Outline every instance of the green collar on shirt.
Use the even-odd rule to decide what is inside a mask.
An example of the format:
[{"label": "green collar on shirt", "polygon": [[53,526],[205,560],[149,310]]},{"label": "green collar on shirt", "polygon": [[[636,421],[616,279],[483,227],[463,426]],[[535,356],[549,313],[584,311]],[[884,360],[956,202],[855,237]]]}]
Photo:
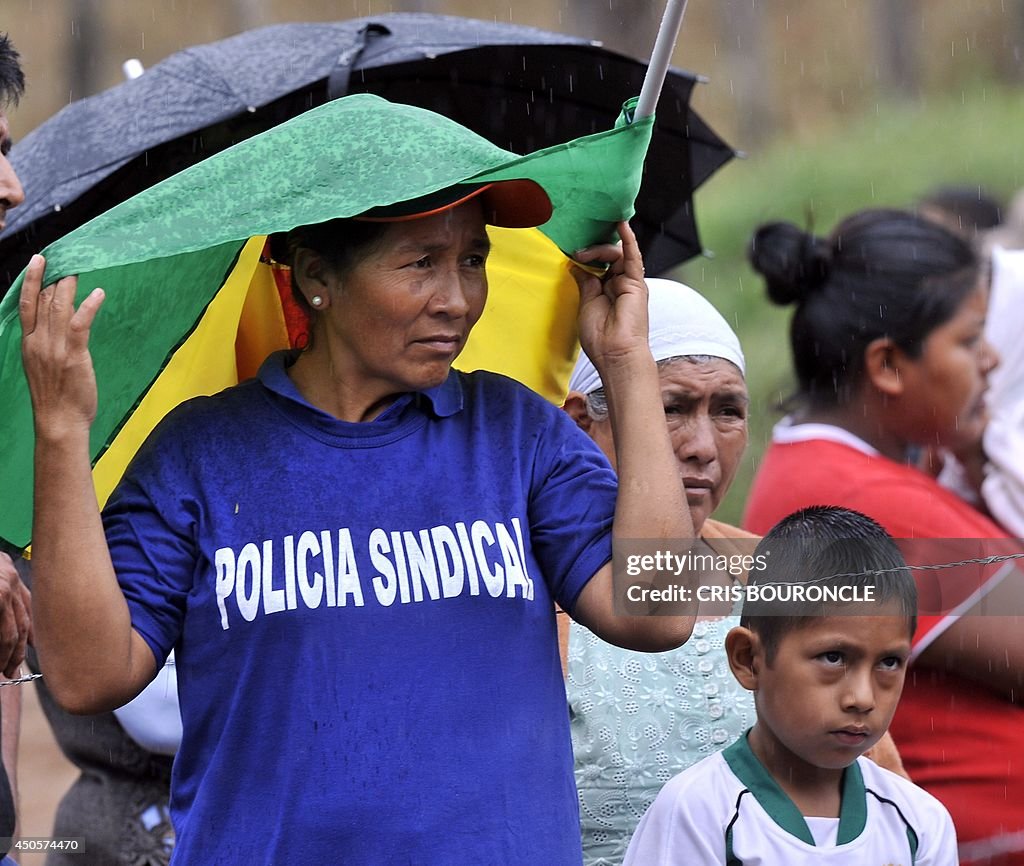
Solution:
[{"label": "green collar on shirt", "polygon": [[[736,776],[749,790],[773,821],[786,832],[813,846],[815,842],[803,815],[751,750],[748,740],[749,731],[722,752],[723,758]],[[866,825],[867,815],[866,793],[862,772],[855,761],[843,771],[837,846],[853,841],[862,833]]]}]

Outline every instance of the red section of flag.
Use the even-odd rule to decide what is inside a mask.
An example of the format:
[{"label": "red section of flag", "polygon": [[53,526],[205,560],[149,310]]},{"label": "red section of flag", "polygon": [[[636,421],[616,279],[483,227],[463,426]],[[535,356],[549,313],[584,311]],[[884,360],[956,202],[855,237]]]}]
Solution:
[{"label": "red section of flag", "polygon": [[[290,268],[273,262],[271,268],[281,302],[281,306],[289,341],[289,345],[293,348],[303,348],[309,343],[310,316],[299,304],[295,299],[292,289]],[[262,261],[270,261],[269,239],[264,249]]]}]

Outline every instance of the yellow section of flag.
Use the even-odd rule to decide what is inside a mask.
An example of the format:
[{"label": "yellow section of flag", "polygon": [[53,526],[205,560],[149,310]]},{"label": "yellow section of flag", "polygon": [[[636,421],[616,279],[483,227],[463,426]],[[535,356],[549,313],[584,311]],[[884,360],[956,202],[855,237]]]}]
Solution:
[{"label": "yellow section of flag", "polygon": [[579,297],[578,288],[571,274],[569,261],[553,242],[537,229],[508,229],[488,227],[493,247],[487,266],[489,289],[487,305],[466,347],[454,364],[458,369],[468,371],[483,369],[505,374],[521,382],[557,405],[562,404],[579,347],[576,323]]},{"label": "yellow section of flag", "polygon": [[[274,307],[257,299],[272,291],[271,301],[277,308],[279,327],[276,344],[267,349],[263,356],[287,343],[270,268],[261,266],[259,261],[265,237],[254,237],[247,242],[221,290],[210,303],[196,328],[178,348],[112,442],[93,467],[93,478],[100,507],[104,504],[135,453],[159,421],[175,406],[194,396],[216,393],[240,381],[234,346],[244,312],[251,303],[264,313]],[[254,329],[250,343],[256,343],[273,329],[273,316]],[[255,299],[246,304],[251,294]]]}]

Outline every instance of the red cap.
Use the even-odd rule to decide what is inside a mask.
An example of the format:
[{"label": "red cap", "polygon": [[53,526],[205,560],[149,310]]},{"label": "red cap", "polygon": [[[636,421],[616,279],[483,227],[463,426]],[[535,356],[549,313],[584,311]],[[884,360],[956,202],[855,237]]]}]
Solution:
[{"label": "red cap", "polygon": [[534,181],[525,178],[479,184],[462,183],[410,200],[374,208],[353,218],[363,221],[378,222],[397,222],[422,218],[449,210],[479,196],[483,204],[486,224],[509,228],[523,228],[539,226],[551,219],[552,205],[545,190]]}]

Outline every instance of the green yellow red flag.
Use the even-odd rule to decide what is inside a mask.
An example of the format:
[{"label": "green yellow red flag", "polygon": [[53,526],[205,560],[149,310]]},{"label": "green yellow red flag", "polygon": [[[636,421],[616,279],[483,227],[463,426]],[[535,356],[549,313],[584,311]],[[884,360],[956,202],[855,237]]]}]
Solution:
[{"label": "green yellow red flag", "polygon": [[[654,118],[616,124],[616,128],[521,157],[503,150],[450,120],[429,111],[360,94],[326,104],[206,160],[120,204],[46,248],[46,282],[78,273],[78,299],[101,285],[108,296],[94,325],[90,343],[99,391],[99,406],[90,442],[98,500],[103,503],[142,441],[165,413],[186,398],[219,390],[251,375],[268,352],[294,344],[296,324],[288,304],[287,280],[264,254],[265,236],[297,226],[359,214],[373,207],[415,198],[458,183],[528,178],[543,186],[553,204],[553,218],[538,229],[492,229],[488,305],[457,365],[464,369],[486,368],[513,376],[551,399],[561,398],[576,351],[576,293],[567,253],[610,237],[614,223],[631,216]],[[0,501],[0,538],[21,548],[31,539],[33,441],[30,402],[20,360],[19,279],[0,304],[0,474],[5,494]]]}]

